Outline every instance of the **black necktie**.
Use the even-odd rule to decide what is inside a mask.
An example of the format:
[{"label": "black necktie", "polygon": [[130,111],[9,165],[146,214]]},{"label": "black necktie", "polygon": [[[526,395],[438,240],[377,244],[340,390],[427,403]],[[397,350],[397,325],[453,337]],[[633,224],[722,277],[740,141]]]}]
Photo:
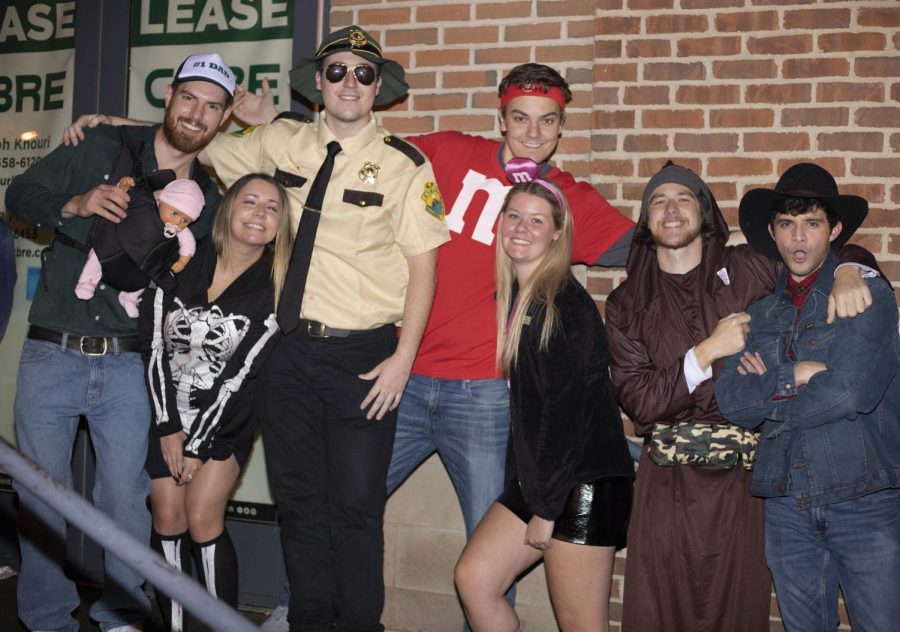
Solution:
[{"label": "black necktie", "polygon": [[277,314],[277,321],[284,334],[297,329],[304,290],[311,260],[314,243],[325,194],[333,169],[335,156],[342,150],[338,141],[331,141],[327,146],[327,155],[312,184],[302,214],[288,269],[281,294]]}]

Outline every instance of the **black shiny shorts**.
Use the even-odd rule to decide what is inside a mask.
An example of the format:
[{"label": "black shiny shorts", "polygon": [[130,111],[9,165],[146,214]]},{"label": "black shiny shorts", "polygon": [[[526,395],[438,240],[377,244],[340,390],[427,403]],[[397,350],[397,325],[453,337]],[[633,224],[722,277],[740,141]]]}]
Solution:
[{"label": "black shiny shorts", "polygon": [[[594,546],[614,546],[618,549],[625,548],[627,541],[627,532],[632,500],[633,479],[625,477],[611,477],[580,484],[571,490],[561,515],[556,519],[552,538],[563,541]],[[527,524],[533,515],[522,495],[518,480],[513,480],[506,488],[497,501],[514,513],[517,517]]]},{"label": "black shiny shorts", "polygon": [[[171,474],[163,458],[161,450],[160,438],[151,432],[149,437],[148,452],[145,464],[145,469],[151,479],[156,479],[170,477]],[[245,440],[239,440],[234,447],[233,455],[236,459],[239,470],[243,471],[244,467],[252,449],[255,435],[252,435]]]}]

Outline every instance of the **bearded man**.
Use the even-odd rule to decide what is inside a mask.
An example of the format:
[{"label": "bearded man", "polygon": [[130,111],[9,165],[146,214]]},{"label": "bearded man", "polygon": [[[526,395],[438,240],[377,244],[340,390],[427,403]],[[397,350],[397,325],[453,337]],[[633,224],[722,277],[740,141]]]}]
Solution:
[{"label": "bearded man", "polygon": [[[21,451],[57,479],[71,485],[70,460],[80,416],[87,418],[97,459],[94,504],[139,540],[149,542],[150,522],[145,502],[150,482],[144,470],[150,421],[150,412],[138,345],[136,320],[129,317],[118,301],[118,290],[100,282],[91,300],[78,299],[73,291],[87,255],[92,227],[97,222],[119,222],[126,216],[129,194],[115,185],[121,175],[139,177],[163,169],[174,170],[176,178],[193,178],[202,187],[205,204],[201,216],[189,228],[198,239],[208,232],[209,219],[221,196],[196,159],[228,115],[235,88],[234,75],[217,53],[189,56],[175,72],[173,83],[166,88],[164,124],[148,127],[99,127],[88,131],[79,146],[60,146],[13,181],[6,193],[7,210],[34,226],[56,229],[55,238],[43,257],[42,271],[29,316],[30,326],[20,361],[15,408],[17,438]],[[80,602],[74,583],[63,573],[66,520],[25,489],[17,486],[20,501],[18,521],[22,562],[18,585],[18,616],[31,630],[78,630],[78,621],[70,615]],[[90,616],[106,631],[138,631],[150,608],[142,589],[142,577],[108,554],[105,561],[106,582],[102,596],[91,608]],[[121,173],[123,161],[132,165],[128,174]]]}]

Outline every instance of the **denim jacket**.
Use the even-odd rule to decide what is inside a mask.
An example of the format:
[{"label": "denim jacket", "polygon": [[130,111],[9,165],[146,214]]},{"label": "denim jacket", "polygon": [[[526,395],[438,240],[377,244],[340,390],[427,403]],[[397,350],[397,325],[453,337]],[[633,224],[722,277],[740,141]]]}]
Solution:
[{"label": "denim jacket", "polygon": [[[881,279],[868,280],[874,304],[857,317],[826,324],[828,302],[837,261],[830,253],[794,325],[796,310],[786,290],[787,270],[783,270],[773,294],[753,304],[747,311],[752,316],[746,350],[759,352],[767,369],[763,375],[740,375],[737,371],[741,353],[729,357],[714,389],[720,410],[731,422],[750,429],[763,425],[750,493],[762,497],[793,496],[802,509],[853,499],[888,487],[900,487],[900,343],[898,339],[898,312],[891,287]],[[828,368],[812,377],[806,386],[798,389],[794,383],[794,363],[805,360],[824,362]],[[786,356],[789,344],[794,352],[793,361]]]}]

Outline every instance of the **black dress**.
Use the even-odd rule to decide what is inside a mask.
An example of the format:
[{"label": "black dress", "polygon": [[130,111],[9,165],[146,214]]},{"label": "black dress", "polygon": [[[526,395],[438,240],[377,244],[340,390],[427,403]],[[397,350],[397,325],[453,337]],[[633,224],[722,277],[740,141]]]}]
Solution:
[{"label": "black dress", "polygon": [[242,468],[251,449],[256,430],[253,407],[258,372],[278,331],[273,312],[274,293],[269,263],[261,259],[245,271],[213,302],[207,301],[207,292],[213,280],[217,258],[211,239],[198,243],[197,253],[178,278],[178,287],[173,294],[165,294],[158,289],[142,301],[139,328],[153,414],[147,470],[152,479],[171,475],[161,457],[160,438],[183,430],[186,434],[184,454],[192,458],[224,460],[233,454]]}]

